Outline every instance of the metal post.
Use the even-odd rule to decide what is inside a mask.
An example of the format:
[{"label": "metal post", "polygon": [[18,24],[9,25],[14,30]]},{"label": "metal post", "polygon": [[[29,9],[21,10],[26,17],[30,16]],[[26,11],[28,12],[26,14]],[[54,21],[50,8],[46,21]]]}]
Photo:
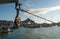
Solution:
[{"label": "metal post", "polygon": [[17,13],[15,19],[15,24],[19,29],[20,25],[20,20],[19,13],[20,5],[18,1],[15,3],[15,8]]}]

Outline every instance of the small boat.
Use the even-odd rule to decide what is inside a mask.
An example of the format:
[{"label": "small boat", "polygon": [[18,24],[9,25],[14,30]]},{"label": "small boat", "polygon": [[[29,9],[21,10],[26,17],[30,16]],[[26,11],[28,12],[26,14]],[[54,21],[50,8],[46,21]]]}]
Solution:
[{"label": "small boat", "polygon": [[0,32],[2,33],[6,33],[14,31],[9,28],[5,28],[7,29],[4,29]]},{"label": "small boat", "polygon": [[12,29],[8,28],[8,32],[12,31],[10,30]]}]

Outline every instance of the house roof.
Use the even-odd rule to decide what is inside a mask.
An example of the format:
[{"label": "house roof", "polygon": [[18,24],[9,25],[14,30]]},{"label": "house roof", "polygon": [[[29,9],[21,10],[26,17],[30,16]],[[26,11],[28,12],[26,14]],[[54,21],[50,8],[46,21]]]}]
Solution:
[{"label": "house roof", "polygon": [[35,23],[35,22],[28,18],[23,22],[30,22],[28,21]]}]

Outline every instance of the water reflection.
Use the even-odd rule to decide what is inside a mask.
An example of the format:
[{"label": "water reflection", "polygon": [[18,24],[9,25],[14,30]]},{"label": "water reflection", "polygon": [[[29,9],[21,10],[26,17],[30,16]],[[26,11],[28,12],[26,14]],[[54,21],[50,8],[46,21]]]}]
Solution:
[{"label": "water reflection", "polygon": [[43,28],[45,27],[37,28],[26,28],[20,27],[22,28],[17,29],[12,32],[6,33],[7,34],[2,34],[0,35],[0,39],[60,39],[60,27],[49,27],[45,28],[47,27]]}]

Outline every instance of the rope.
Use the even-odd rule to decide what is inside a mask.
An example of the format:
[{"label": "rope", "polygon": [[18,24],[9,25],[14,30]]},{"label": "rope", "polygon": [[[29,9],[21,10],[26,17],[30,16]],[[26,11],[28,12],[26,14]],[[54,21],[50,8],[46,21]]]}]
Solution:
[{"label": "rope", "polygon": [[50,22],[54,23],[56,23],[52,21],[44,18],[31,13],[26,10],[20,9],[22,11],[34,16],[42,19]]}]

